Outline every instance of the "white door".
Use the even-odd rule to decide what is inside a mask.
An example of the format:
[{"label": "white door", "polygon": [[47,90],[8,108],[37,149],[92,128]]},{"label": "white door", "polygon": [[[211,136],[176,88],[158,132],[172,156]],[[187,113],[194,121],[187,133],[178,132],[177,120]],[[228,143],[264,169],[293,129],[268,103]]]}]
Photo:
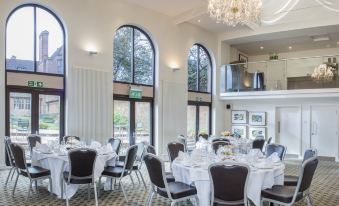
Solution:
[{"label": "white door", "polygon": [[338,119],[337,117],[338,109],[336,106],[326,105],[312,105],[311,108],[311,140],[310,138],[312,148],[316,148],[318,151],[318,155],[321,156],[333,157],[337,157],[338,145],[338,137],[337,133],[338,129]]},{"label": "white door", "polygon": [[300,156],[301,154],[301,114],[300,107],[296,106],[291,106],[289,107],[278,107],[276,110],[276,116],[277,134],[276,143],[281,144],[287,147],[287,154],[296,155]]}]

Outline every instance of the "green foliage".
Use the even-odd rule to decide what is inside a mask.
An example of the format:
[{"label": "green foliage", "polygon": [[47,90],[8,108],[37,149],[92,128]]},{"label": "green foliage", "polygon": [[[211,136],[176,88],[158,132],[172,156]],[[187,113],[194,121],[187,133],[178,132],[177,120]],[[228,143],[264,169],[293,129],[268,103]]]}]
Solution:
[{"label": "green foliage", "polygon": [[114,114],[114,118],[113,122],[114,120],[114,125],[127,125],[128,123],[128,117],[119,112],[117,112]]},{"label": "green foliage", "polygon": [[113,62],[113,77],[115,81],[119,81],[132,83],[132,72],[134,69],[134,83],[140,84],[153,85],[153,66],[154,58],[153,49],[151,43],[148,39],[143,33],[138,30],[131,27],[121,27],[116,33],[114,40],[114,47],[113,51],[114,55]]},{"label": "green foliage", "polygon": [[39,124],[39,129],[48,129],[49,128],[48,124],[42,123]]}]

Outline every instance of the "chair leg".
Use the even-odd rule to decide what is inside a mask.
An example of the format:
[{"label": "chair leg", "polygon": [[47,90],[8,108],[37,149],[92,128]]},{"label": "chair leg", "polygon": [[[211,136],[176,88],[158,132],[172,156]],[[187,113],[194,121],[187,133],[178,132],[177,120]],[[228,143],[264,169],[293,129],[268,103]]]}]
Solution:
[{"label": "chair leg", "polygon": [[90,200],[90,184],[87,184],[87,190],[88,196],[88,200]]},{"label": "chair leg", "polygon": [[14,196],[14,195],[17,184],[19,177],[19,173],[16,178],[16,179],[12,193],[13,198]]},{"label": "chair leg", "polygon": [[19,174],[17,170],[14,169],[13,173],[12,171],[11,181],[12,181],[15,173],[17,172]]},{"label": "chair leg", "polygon": [[100,198],[101,184],[101,180],[102,176],[99,177],[98,188],[98,195]]},{"label": "chair leg", "polygon": [[135,185],[132,177],[130,173],[129,176],[133,185],[133,189]]},{"label": "chair leg", "polygon": [[142,181],[142,182],[144,186],[146,190],[147,188],[147,187],[144,179],[142,174],[140,170],[138,170],[138,172]]},{"label": "chair leg", "polygon": [[98,201],[97,190],[97,186],[95,182],[93,184],[94,189],[95,201],[95,205],[98,206]]},{"label": "chair leg", "polygon": [[153,191],[153,187],[151,193],[148,204],[148,206],[150,206],[152,205],[152,202],[154,195],[155,192]]},{"label": "chair leg", "polygon": [[128,200],[127,195],[125,191],[124,187],[121,181],[121,178],[119,181],[119,184],[122,190],[126,203],[128,203]]},{"label": "chair leg", "polygon": [[307,205],[309,206],[313,206],[313,204],[314,206],[313,201],[309,193],[306,198],[307,198]]},{"label": "chair leg", "polygon": [[137,178],[138,182],[139,185],[141,183],[139,177],[137,170],[134,170],[134,172]]},{"label": "chair leg", "polygon": [[52,179],[53,178],[49,177],[50,191],[51,196],[53,193],[53,186]]},{"label": "chair leg", "polygon": [[36,179],[34,183],[35,183],[35,189],[37,192],[38,188],[38,181]]},{"label": "chair leg", "polygon": [[30,196],[30,193],[32,189],[32,185],[33,181],[31,179],[29,184],[27,196],[26,198],[26,200],[27,202]]},{"label": "chair leg", "polygon": [[[12,173],[13,168],[12,166],[9,172],[6,180],[5,185],[6,186],[8,182],[10,177],[11,177],[11,173]],[[13,173],[14,175],[14,172]],[[13,176],[13,175],[12,174],[12,176]]]},{"label": "chair leg", "polygon": [[176,204],[176,202],[171,202],[171,206],[175,206]]},{"label": "chair leg", "polygon": [[64,189],[65,195],[64,193],[66,200],[66,206],[69,206],[69,201],[67,193],[67,185],[68,184],[64,183]]},{"label": "chair leg", "polygon": [[196,206],[199,206],[199,199],[197,195],[195,196]]}]

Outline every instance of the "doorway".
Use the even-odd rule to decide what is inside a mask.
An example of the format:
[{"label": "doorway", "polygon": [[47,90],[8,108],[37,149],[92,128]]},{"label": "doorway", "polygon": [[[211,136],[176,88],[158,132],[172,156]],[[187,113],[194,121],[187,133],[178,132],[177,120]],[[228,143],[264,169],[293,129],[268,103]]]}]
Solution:
[{"label": "doorway", "polygon": [[23,144],[27,144],[27,136],[31,134],[37,134],[41,136],[43,144],[53,140],[59,140],[64,134],[64,95],[62,91],[44,89],[18,88],[7,88],[6,97],[6,135],[11,137],[11,141]]}]

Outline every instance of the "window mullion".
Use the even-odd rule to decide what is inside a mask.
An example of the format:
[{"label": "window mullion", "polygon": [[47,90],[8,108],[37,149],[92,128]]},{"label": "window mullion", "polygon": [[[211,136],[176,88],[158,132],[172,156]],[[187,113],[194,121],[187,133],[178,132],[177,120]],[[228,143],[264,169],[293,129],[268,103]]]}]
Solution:
[{"label": "window mullion", "polygon": [[131,70],[132,80],[132,84],[135,84],[135,73],[134,75],[135,69],[135,60],[134,62],[135,54],[135,30],[136,29],[132,28],[132,59],[131,57],[132,61],[132,66]]},{"label": "window mullion", "polygon": [[197,47],[197,51],[198,49],[197,54],[198,54],[197,59],[197,91],[200,91],[200,69],[199,71],[200,63],[200,49],[198,45]]},{"label": "window mullion", "polygon": [[34,49],[33,53],[34,51],[33,57],[34,65],[33,63],[34,67],[34,72],[37,72],[37,64],[36,57],[37,59],[36,50],[37,49],[36,42],[37,44],[36,40],[37,34],[36,17],[36,8],[34,5],[33,9],[34,8],[33,16],[34,20],[34,33],[33,37],[34,39],[33,41],[34,45],[33,49],[34,47],[33,51]]}]

